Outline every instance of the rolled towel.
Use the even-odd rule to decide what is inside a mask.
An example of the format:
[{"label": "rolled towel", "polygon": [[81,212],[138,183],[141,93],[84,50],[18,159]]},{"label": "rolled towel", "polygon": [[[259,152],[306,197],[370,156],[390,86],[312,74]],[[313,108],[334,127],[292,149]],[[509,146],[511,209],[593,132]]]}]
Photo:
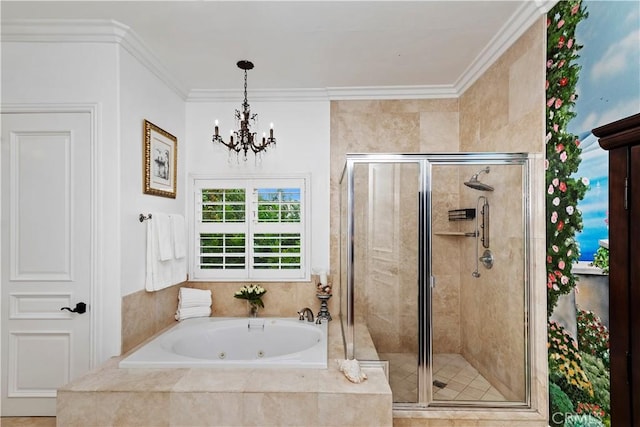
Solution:
[{"label": "rolled towel", "polygon": [[181,287],[179,290],[178,300],[179,298],[179,308],[202,307],[210,307],[212,304],[212,294],[210,290],[204,290],[191,288]]},{"label": "rolled towel", "polygon": [[209,317],[211,313],[211,307],[191,307],[189,308],[178,308],[175,315],[175,319],[179,321],[190,318],[199,317]]}]

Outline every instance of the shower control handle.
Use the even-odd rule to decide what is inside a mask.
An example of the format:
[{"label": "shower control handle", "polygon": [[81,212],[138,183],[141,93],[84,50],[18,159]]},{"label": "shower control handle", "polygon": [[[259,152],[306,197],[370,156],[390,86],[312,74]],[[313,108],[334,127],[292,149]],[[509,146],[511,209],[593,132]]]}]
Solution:
[{"label": "shower control handle", "polygon": [[490,269],[492,268],[494,262],[494,258],[491,251],[487,249],[483,253],[481,257],[479,257],[479,261],[482,263],[485,268]]}]

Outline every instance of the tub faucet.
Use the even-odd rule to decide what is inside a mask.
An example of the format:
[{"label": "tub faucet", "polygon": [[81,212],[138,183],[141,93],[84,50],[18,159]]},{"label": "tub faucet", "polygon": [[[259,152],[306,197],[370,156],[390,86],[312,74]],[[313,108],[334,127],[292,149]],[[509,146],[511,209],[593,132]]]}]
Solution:
[{"label": "tub faucet", "polygon": [[299,316],[299,320],[304,320],[306,316],[307,322],[313,322],[314,318],[314,317],[313,313],[311,309],[307,307],[304,308],[298,312]]}]

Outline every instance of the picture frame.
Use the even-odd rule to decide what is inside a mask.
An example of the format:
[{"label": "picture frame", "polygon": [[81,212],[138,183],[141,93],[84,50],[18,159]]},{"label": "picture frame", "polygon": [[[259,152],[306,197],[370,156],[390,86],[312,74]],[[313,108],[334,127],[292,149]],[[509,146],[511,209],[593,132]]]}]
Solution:
[{"label": "picture frame", "polygon": [[149,194],[163,197],[176,198],[177,186],[177,138],[171,134],[145,119],[143,126],[143,165],[144,183],[143,190],[144,194]]}]

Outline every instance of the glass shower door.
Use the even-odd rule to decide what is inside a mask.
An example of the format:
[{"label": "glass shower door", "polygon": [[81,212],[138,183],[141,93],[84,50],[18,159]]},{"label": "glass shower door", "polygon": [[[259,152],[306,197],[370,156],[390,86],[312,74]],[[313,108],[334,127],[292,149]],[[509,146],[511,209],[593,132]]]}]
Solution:
[{"label": "glass shower door", "polygon": [[499,162],[480,164],[433,164],[432,169],[431,214],[432,228],[432,248],[431,269],[436,285],[431,292],[431,304],[433,401],[461,404],[476,403],[505,405],[526,402],[527,378],[527,336],[525,230],[526,204],[525,178],[523,164],[506,164]]},{"label": "glass shower door", "polygon": [[530,210],[530,172],[528,155],[519,153],[489,153],[427,154],[348,154],[341,185],[340,280],[340,313],[346,356],[363,361],[387,361],[389,379],[395,408],[406,409],[465,406],[526,407],[530,402],[529,335]]},{"label": "glass shower door", "polygon": [[354,234],[355,300],[356,358],[360,360],[372,360],[372,355],[367,353],[373,347],[364,345],[358,346],[357,340],[370,340],[377,353],[378,359],[389,361],[389,376],[394,402],[418,402],[418,396],[418,267],[418,191],[420,175],[420,165],[416,162],[383,163],[373,162],[354,164],[355,206]]}]

